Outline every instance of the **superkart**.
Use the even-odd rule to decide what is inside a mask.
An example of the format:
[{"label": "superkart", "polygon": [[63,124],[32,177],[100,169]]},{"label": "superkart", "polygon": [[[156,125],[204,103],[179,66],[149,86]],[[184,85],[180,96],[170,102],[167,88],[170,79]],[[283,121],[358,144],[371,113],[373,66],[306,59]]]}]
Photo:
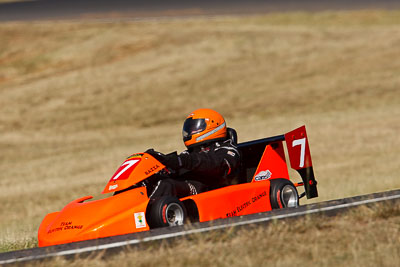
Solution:
[{"label": "superkart", "polygon": [[[237,174],[236,184],[179,199],[171,196],[166,196],[150,202],[150,182],[158,172],[167,171],[166,167],[149,154],[145,153],[138,153],[131,156],[126,159],[111,178],[102,193],[110,193],[110,197],[99,200],[89,201],[93,196],[86,196],[75,200],[67,205],[60,211],[47,214],[40,225],[38,232],[38,242],[40,247],[145,231],[159,227],[180,225],[189,220],[193,222],[202,222],[269,211],[289,207],[298,207],[300,197],[314,198],[318,196],[317,185],[314,175],[309,146],[305,125],[285,134],[237,144],[241,157],[241,167]],[[284,142],[289,156],[290,166],[300,174],[302,181],[294,183],[290,180],[288,166],[286,160]],[[228,128],[228,134],[233,142],[237,142],[237,136],[235,130]],[[299,195],[296,187],[304,187],[304,192]]]}]

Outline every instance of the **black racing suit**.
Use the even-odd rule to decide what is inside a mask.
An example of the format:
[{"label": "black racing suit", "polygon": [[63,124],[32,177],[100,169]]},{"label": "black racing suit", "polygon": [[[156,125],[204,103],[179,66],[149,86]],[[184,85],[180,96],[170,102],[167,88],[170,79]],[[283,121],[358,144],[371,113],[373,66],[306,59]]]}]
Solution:
[{"label": "black racing suit", "polygon": [[240,163],[240,153],[236,147],[229,138],[228,140],[209,143],[204,146],[199,146],[185,151],[178,155],[174,154],[164,155],[153,150],[146,151],[154,156],[162,163],[177,173],[183,173],[183,174],[159,180],[149,197],[153,199],[163,196],[170,195],[175,196],[180,198],[185,196],[194,195],[205,191],[214,189],[229,185]]}]

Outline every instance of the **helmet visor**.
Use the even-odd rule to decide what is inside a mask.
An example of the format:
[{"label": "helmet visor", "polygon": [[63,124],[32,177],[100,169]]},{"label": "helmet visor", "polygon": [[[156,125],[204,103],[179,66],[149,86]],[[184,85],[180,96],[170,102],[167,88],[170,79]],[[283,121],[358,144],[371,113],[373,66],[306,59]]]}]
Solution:
[{"label": "helmet visor", "polygon": [[183,140],[186,141],[190,140],[193,134],[199,133],[205,130],[207,126],[205,119],[195,119],[189,118],[184,122],[182,134],[183,134]]}]

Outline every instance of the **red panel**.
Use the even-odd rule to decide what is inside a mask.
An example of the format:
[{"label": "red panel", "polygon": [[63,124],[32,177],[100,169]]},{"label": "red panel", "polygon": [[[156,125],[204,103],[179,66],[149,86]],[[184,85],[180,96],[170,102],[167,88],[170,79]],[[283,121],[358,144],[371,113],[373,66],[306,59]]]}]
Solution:
[{"label": "red panel", "polygon": [[286,134],[285,133],[285,138],[289,155],[290,162],[293,169],[297,170],[313,166],[312,165],[310,151],[305,126],[296,129]]}]

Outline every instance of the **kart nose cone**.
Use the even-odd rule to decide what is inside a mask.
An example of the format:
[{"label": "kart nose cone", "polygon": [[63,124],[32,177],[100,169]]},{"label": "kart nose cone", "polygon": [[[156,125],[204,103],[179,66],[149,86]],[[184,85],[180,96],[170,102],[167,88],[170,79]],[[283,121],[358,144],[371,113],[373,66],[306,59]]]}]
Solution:
[{"label": "kart nose cone", "polygon": [[39,228],[38,238],[39,246],[47,246],[99,238],[109,236],[118,235],[141,231],[150,230],[145,221],[144,216],[149,199],[145,193],[146,188],[137,188],[103,199],[85,202],[92,197],[86,197],[73,201],[66,206],[59,212],[47,215]]}]

